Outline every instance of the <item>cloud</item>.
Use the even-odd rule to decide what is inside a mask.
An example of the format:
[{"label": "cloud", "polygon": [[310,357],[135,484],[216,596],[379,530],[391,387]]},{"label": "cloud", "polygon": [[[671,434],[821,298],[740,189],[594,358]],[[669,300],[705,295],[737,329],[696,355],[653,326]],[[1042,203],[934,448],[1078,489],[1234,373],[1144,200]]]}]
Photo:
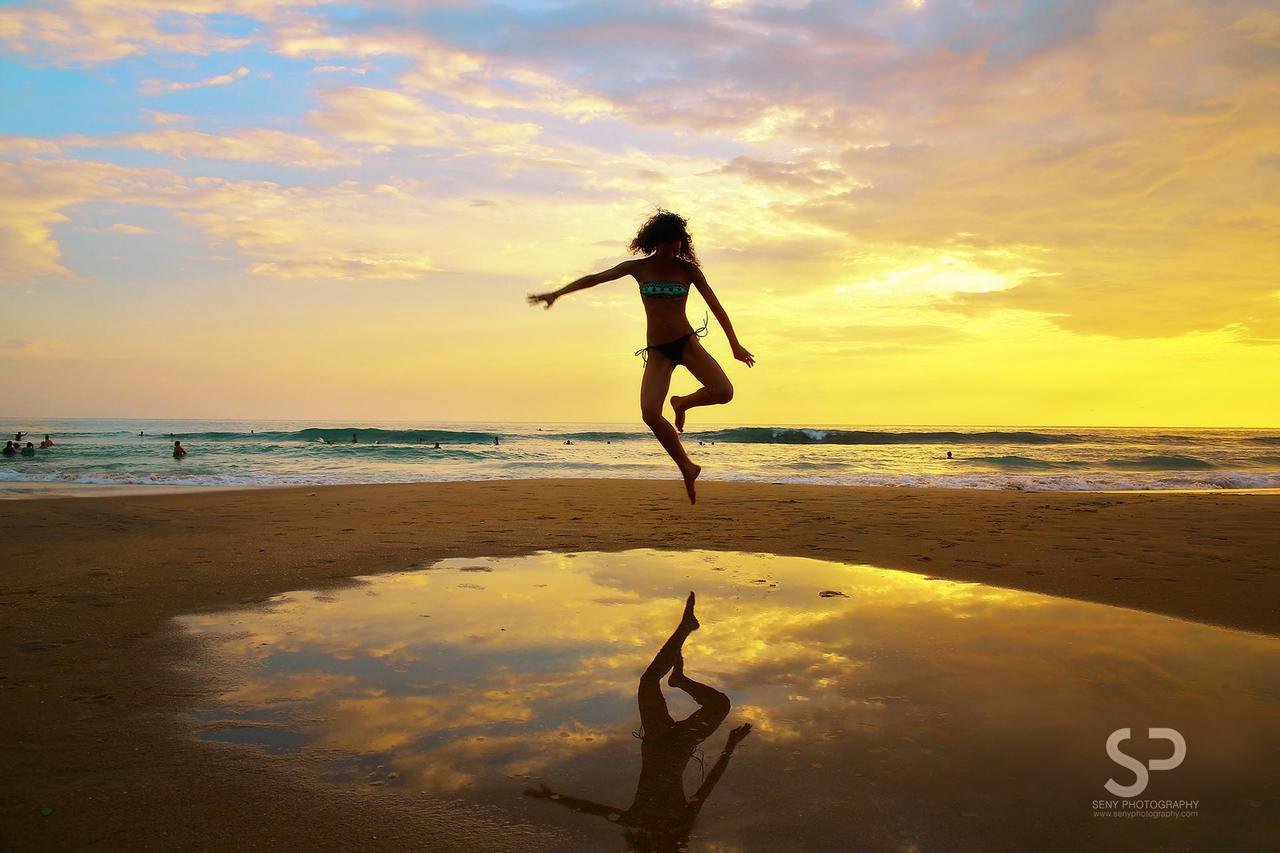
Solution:
[{"label": "cloud", "polygon": [[57,361],[73,358],[74,354],[61,341],[21,339],[12,339],[0,343],[0,359],[30,361]]},{"label": "cloud", "polygon": [[470,150],[483,150],[531,153],[530,142],[541,133],[539,127],[529,122],[503,121],[439,109],[418,98],[392,90],[351,86],[322,92],[319,97],[323,107],[308,114],[308,123],[349,141],[394,146],[466,147]]},{"label": "cloud", "polygon": [[269,182],[200,181],[187,187],[187,193],[171,202],[178,220],[202,229],[215,244],[232,245],[249,260],[249,272],[272,278],[379,280],[419,280],[438,268],[424,249],[423,229],[428,203],[392,187],[363,187],[350,181],[328,188],[285,187]]},{"label": "cloud", "polygon": [[264,12],[273,4],[248,2],[220,4],[205,0],[148,2],[144,0],[109,2],[102,0],[54,0],[37,5],[13,5],[0,8],[0,44],[19,55],[46,59],[60,65],[98,64],[157,51],[200,54],[234,49],[248,45],[249,39],[223,36],[210,29],[204,17],[221,10],[230,13],[253,10]]},{"label": "cloud", "polygon": [[170,113],[144,108],[141,112],[146,121],[151,124],[160,126],[189,123],[193,120],[191,116],[174,113]]},{"label": "cloud", "polygon": [[1011,309],[1041,313],[1070,331],[1119,337],[1160,337],[1228,327],[1260,328],[1274,302],[1280,256],[1274,236],[1280,223],[1280,185],[1265,156],[1276,128],[1271,101],[1278,74],[1231,72],[1226,66],[1239,49],[1219,19],[1232,13],[1184,7],[1173,17],[1134,7],[1117,7],[1105,13],[1106,39],[1093,38],[1093,28],[1071,26],[1002,62],[976,66],[932,61],[945,75],[904,68],[893,72],[918,99],[909,111],[869,94],[863,121],[848,108],[861,93],[855,83],[844,105],[794,121],[785,132],[812,147],[792,162],[737,158],[724,167],[760,183],[803,190],[821,185],[821,164],[833,162],[857,184],[848,191],[798,200],[778,213],[819,224],[858,246],[902,253],[944,250],[968,256],[997,271],[1019,270],[1005,287],[955,295],[939,289],[940,305],[967,314]]},{"label": "cloud", "polygon": [[139,149],[182,159],[203,158],[257,162],[322,169],[359,163],[359,156],[342,151],[306,135],[265,128],[245,128],[222,135],[185,129],[163,128],[155,130],[104,137],[71,136],[63,138],[64,144],[73,147],[122,147]]},{"label": "cloud", "polygon": [[[274,50],[287,57],[318,59],[349,57],[371,60],[391,56],[408,59],[412,65],[396,80],[405,91],[417,93],[430,92],[467,106],[473,110],[513,109],[586,120],[597,119],[615,112],[610,99],[588,91],[513,54],[470,50],[456,47],[415,28],[386,26],[361,31],[335,32],[310,19],[294,19],[273,32]],[[319,65],[315,71],[343,70],[343,66]]]},{"label": "cloud", "polygon": [[[88,161],[29,159],[0,166],[0,279],[13,284],[73,274],[63,264],[52,226],[73,220],[82,206],[98,201],[168,210],[177,221],[201,230],[216,247],[233,247],[246,262],[250,273],[270,278],[385,280],[416,281],[445,269],[464,269],[475,276],[495,273],[529,275],[530,266],[557,267],[563,263],[562,249],[543,239],[547,228],[584,233],[587,241],[624,233],[637,216],[631,204],[605,208],[597,202],[537,198],[495,206],[474,207],[469,180],[456,195],[442,195],[427,183],[404,180],[373,184],[345,181],[330,186],[284,185],[271,181],[235,181],[209,177],[186,177],[164,169],[138,169]],[[432,259],[437,253],[447,258],[443,265]],[[494,235],[503,235],[495,249]]]},{"label": "cloud", "polygon": [[789,162],[779,162],[756,159],[745,155],[734,158],[719,169],[724,174],[744,176],[755,183],[822,195],[830,195],[849,192],[855,189],[869,187],[854,182],[847,172],[833,162],[811,159]]},{"label": "cloud", "polygon": [[369,66],[322,65],[311,67],[310,73],[317,74],[344,73],[350,73],[362,76],[366,75],[370,69]]},{"label": "cloud", "polygon": [[66,210],[89,201],[108,198],[122,200],[144,189],[158,177],[157,173],[108,164],[77,161],[29,159],[0,163],[0,282],[17,285],[49,277],[67,277],[71,273],[62,265],[61,250],[52,233],[53,225],[69,221]]},{"label": "cloud", "polygon": [[148,234],[153,233],[148,229],[143,227],[125,223],[114,223],[108,229],[110,232],[123,234],[136,235]]},{"label": "cloud", "polygon": [[0,135],[0,154],[7,156],[13,156],[45,154],[60,154],[63,147],[55,140],[42,138]]},{"label": "cloud", "polygon": [[242,79],[250,73],[250,69],[244,65],[232,72],[213,76],[199,81],[183,82],[166,82],[152,79],[144,81],[139,88],[140,93],[149,95],[227,85]]}]

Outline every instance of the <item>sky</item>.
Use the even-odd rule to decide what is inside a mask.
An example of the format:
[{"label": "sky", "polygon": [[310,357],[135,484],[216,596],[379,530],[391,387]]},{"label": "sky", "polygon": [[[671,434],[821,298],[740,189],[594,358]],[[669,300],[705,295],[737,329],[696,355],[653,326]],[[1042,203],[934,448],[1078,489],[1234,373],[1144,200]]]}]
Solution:
[{"label": "sky", "polygon": [[[526,306],[524,297],[619,263],[640,222],[660,206],[687,217],[707,277],[757,364],[734,364],[715,324],[705,343],[736,383],[733,403],[698,416],[715,423],[1280,426],[1280,9],[1273,1],[907,0],[657,2],[206,0],[0,0],[0,369],[0,410],[13,416],[604,421],[637,420],[643,313],[634,281],[618,281],[567,297],[548,312]],[[692,297],[689,311],[698,326],[705,307]],[[680,370],[674,391],[696,387]]]}]

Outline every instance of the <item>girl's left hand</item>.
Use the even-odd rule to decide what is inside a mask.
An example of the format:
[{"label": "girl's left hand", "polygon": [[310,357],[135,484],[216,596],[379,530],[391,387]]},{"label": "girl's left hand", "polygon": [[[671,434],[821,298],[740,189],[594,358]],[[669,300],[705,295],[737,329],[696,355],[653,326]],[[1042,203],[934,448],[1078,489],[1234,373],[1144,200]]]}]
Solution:
[{"label": "girl's left hand", "polygon": [[536,305],[544,303],[544,308],[549,310],[560,295],[554,292],[539,294],[531,294],[526,298],[530,305]]},{"label": "girl's left hand", "polygon": [[754,356],[747,350],[739,344],[735,343],[731,347],[732,354],[735,359],[744,363],[749,367],[754,366]]}]

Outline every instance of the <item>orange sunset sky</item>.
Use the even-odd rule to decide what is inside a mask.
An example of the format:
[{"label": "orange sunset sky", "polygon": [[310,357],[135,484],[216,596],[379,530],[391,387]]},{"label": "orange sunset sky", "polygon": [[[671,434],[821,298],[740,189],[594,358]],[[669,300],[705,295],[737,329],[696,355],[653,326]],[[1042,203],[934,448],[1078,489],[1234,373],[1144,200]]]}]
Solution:
[{"label": "orange sunset sky", "polygon": [[[729,366],[738,397],[707,419],[748,423],[1280,426],[1280,8],[1273,2],[1041,2],[549,2],[269,2],[265,0],[55,0],[0,3],[0,407],[7,415],[635,421],[644,319],[634,283],[623,280],[566,298],[547,313],[527,307],[523,297],[617,263],[640,222],[658,205],[687,216],[707,275],[759,364]],[[706,345],[728,365],[725,337],[715,328]]]}]

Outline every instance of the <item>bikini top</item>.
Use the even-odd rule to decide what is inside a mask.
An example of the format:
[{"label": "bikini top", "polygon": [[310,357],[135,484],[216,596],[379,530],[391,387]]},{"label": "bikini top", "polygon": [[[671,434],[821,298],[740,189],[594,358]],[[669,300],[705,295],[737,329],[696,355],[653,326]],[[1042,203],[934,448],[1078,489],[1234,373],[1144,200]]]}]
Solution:
[{"label": "bikini top", "polygon": [[690,285],[683,283],[671,281],[644,281],[639,284],[639,290],[642,297],[659,297],[680,298],[688,295]]}]

